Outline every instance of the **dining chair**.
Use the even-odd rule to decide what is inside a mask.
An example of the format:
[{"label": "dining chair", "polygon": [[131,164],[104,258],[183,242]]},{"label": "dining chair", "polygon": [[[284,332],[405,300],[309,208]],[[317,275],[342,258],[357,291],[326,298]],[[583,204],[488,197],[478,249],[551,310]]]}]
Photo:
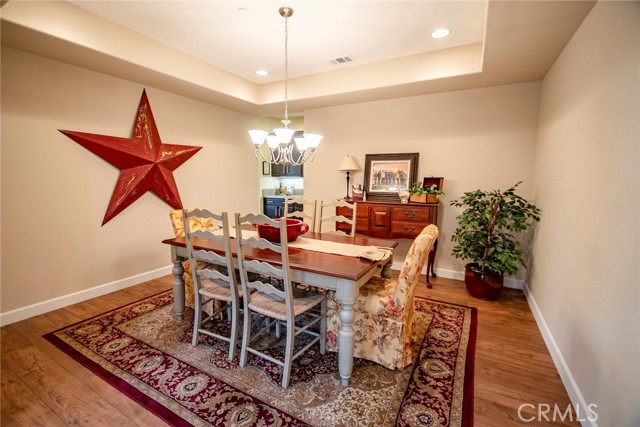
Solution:
[{"label": "dining chair", "polygon": [[[230,236],[228,212],[214,213],[206,209],[198,209],[190,210],[183,209],[184,231],[189,262],[191,268],[195,299],[194,310],[194,325],[192,339],[192,346],[196,347],[199,343],[199,335],[203,334],[229,342],[229,361],[234,359],[238,340],[240,301],[242,297],[242,289],[237,279],[234,263]],[[217,322],[224,310],[231,321],[231,328],[229,336],[225,336],[206,328],[204,324]],[[223,243],[225,254],[221,255],[211,250],[196,249],[194,238],[198,238],[202,242],[210,241]],[[219,224],[218,231],[191,229],[191,221],[194,217],[200,220],[207,220]],[[219,301],[212,313],[208,313],[202,308],[213,301]],[[223,266],[225,268],[216,268],[212,265]]]},{"label": "dining chair", "polygon": [[[185,289],[185,306],[193,309],[195,308],[194,299],[195,301],[193,278],[190,265],[188,258],[182,264],[184,269],[183,278]],[[175,209],[170,211],[169,215],[175,237],[185,237],[183,211],[182,209]],[[190,231],[203,230],[208,230],[213,231],[219,228],[211,218],[203,218],[192,216],[189,219]],[[212,264],[208,266],[215,268]]]},{"label": "dining chair", "polygon": [[[356,227],[356,219],[357,203],[350,203],[340,199],[337,199],[325,202],[321,201],[318,203],[319,207],[319,213],[317,221],[318,225],[317,230],[319,233],[326,232],[331,232],[353,236],[355,235]],[[351,226],[350,232],[348,233],[338,229],[338,223],[345,223]],[[345,208],[349,213],[349,217],[339,214],[340,208]],[[323,224],[327,222],[332,222],[334,225],[334,229],[329,229]]]},{"label": "dining chair", "polygon": [[[414,307],[414,293],[424,264],[438,236],[438,228],[432,224],[424,228],[411,245],[397,279],[386,279],[376,275],[360,288],[360,293],[353,307],[355,312],[353,324],[355,335],[354,356],[373,361],[390,369],[402,368],[412,363],[411,342],[415,340]],[[337,338],[342,324],[339,316],[341,308],[334,291],[327,291],[327,350],[336,352],[338,348]]]},{"label": "dining chair", "polygon": [[[246,365],[249,352],[283,367],[281,386],[286,389],[289,384],[292,362],[315,344],[319,343],[321,355],[325,353],[326,313],[326,301],[324,293],[317,293],[299,289],[294,289],[291,282],[287,239],[286,224],[269,218],[261,214],[250,214],[242,216],[236,212],[235,220],[238,267],[243,291],[244,322],[240,362],[241,368]],[[276,324],[276,336],[279,336],[279,325],[286,326],[286,339],[284,360],[280,360],[258,349],[258,346],[252,346],[256,339],[269,332],[273,324]],[[278,229],[281,244],[275,244],[263,238],[252,235],[243,237],[243,228],[246,224],[251,227],[263,225]],[[252,313],[264,316],[272,321],[262,329],[252,338]],[[261,260],[265,258],[264,253],[271,254],[272,261],[262,261],[248,258],[256,250],[262,250]],[[295,338],[301,334],[306,334],[314,337],[308,343],[295,346]],[[254,273],[252,278],[248,273]],[[300,316],[304,314],[304,321]]]},{"label": "dining chair", "polygon": [[[288,218],[296,218],[306,222],[309,226],[309,230],[315,231],[317,214],[317,201],[299,197],[294,198],[285,198],[284,211],[284,216]],[[293,205],[301,205],[301,210],[297,209],[289,213],[289,206]]]}]

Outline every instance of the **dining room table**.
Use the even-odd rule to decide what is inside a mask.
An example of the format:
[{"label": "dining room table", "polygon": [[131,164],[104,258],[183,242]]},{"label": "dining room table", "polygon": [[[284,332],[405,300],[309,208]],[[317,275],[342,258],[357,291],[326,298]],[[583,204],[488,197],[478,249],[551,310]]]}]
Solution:
[{"label": "dining room table", "polygon": [[[360,287],[376,274],[389,278],[393,255],[393,249],[398,245],[398,241],[360,236],[349,236],[330,233],[308,232],[288,245],[290,275],[291,281],[334,291],[340,306],[339,316],[342,323],[338,338],[339,372],[343,386],[347,387],[353,370],[354,336],[353,322],[356,315],[353,307],[359,294]],[[175,316],[178,321],[182,321],[185,308],[184,274],[183,261],[188,258],[185,237],[175,237],[161,241],[170,246],[171,251]],[[280,256],[272,251],[253,248],[244,253],[246,258],[265,261],[280,266]],[[210,250],[220,254],[225,254],[222,242],[193,238],[194,249]],[[236,245],[232,245],[234,258]]]}]

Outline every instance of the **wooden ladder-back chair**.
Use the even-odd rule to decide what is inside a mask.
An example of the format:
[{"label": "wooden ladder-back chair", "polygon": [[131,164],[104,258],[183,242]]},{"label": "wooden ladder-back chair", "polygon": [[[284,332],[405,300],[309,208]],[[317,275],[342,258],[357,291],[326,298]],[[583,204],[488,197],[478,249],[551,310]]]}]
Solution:
[{"label": "wooden ladder-back chair", "polygon": [[[347,234],[351,236],[355,236],[356,226],[356,219],[357,203],[350,203],[341,199],[337,199],[326,202],[319,202],[319,213],[317,222],[318,224],[317,230],[319,233],[326,232],[334,232],[340,234]],[[343,231],[338,229],[338,223],[345,223],[351,226],[349,233]],[[337,209],[342,207],[350,210],[350,216],[348,217],[338,214]],[[333,222],[335,225],[335,231],[331,229],[326,231],[322,231],[328,228],[323,224],[326,222]]]},{"label": "wooden ladder-back chair", "polygon": [[[194,324],[192,344],[195,348],[199,343],[199,334],[205,334],[229,342],[229,360],[233,360],[238,340],[240,300],[242,296],[242,289],[237,280],[230,237],[228,214],[224,212],[220,214],[214,213],[206,209],[195,209],[189,211],[185,209],[183,213],[185,227],[184,231],[194,287]],[[231,321],[231,329],[230,336],[224,336],[205,328],[205,323],[214,322],[225,309]],[[216,231],[212,231],[205,229],[190,230],[190,224],[193,217],[217,222],[222,227]],[[194,238],[204,241],[222,242],[224,249],[224,254],[220,255],[213,251],[196,249],[197,243]],[[222,302],[211,314],[206,313],[203,307],[214,300]]]},{"label": "wooden ladder-back chair", "polygon": [[[353,323],[356,338],[354,352],[354,356],[376,362],[390,369],[404,368],[412,362],[411,341],[415,340],[414,321],[414,294],[423,266],[438,236],[438,228],[434,225],[429,225],[415,238],[408,252],[401,270],[397,279],[387,279],[377,276],[372,277],[367,283],[360,288],[360,293],[354,305],[355,315]],[[327,350],[337,351],[338,345],[337,338],[342,324],[339,317],[340,305],[333,291],[327,291]]]},{"label": "wooden ladder-back chair", "polygon": [[[296,289],[295,295],[290,277],[286,225],[261,214],[249,214],[243,217],[236,213],[235,221],[238,267],[240,274],[244,297],[244,323],[240,366],[244,367],[247,362],[247,353],[252,353],[283,367],[282,387],[287,388],[289,381],[292,362],[313,345],[319,342],[321,355],[325,353],[326,307],[324,293],[317,293]],[[279,325],[286,325],[286,340],[284,361],[275,358],[251,346],[254,340],[270,330],[272,324],[276,323],[276,336],[279,336]],[[281,244],[275,244],[263,238],[254,237],[252,231],[243,230],[253,236],[242,238],[242,227],[247,225],[268,225],[279,229]],[[253,337],[251,336],[252,312],[274,320]],[[296,336],[303,333],[316,337],[294,353],[294,344]],[[273,255],[273,262],[247,259],[255,250],[261,250],[262,255],[269,250]],[[307,320],[304,325],[296,325],[296,318],[304,313]],[[319,332],[312,329],[315,325],[319,325]]]},{"label": "wooden ladder-back chair", "polygon": [[[298,197],[294,198],[285,198],[284,211],[284,216],[288,218],[296,218],[301,220],[308,224],[310,231],[315,231],[317,214],[317,201]],[[295,210],[289,213],[289,206],[293,205],[298,205],[302,206],[301,210]]]}]

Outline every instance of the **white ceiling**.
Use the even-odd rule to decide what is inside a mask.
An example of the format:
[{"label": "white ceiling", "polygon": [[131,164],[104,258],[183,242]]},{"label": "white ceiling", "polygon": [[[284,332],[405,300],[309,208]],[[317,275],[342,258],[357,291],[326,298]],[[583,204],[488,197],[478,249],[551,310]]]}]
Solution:
[{"label": "white ceiling", "polygon": [[[240,77],[260,84],[284,79],[284,18],[277,12],[282,5],[293,8],[295,14],[288,20],[289,34],[289,77],[296,77],[309,75],[483,41],[487,0],[457,1],[315,1],[310,0],[256,1],[70,1],[74,5],[226,70]],[[451,35],[443,39],[432,39],[430,32],[441,27],[452,29]],[[334,65],[330,60],[350,55],[354,62]],[[271,71],[268,77],[256,76],[255,71],[261,68]]]},{"label": "white ceiling", "polygon": [[[280,6],[291,6],[295,13],[289,20],[289,112],[302,114],[306,109],[455,90],[541,80],[594,4],[590,1],[487,0],[455,1],[296,0],[277,3],[265,0],[135,1],[47,1],[12,0],[2,5],[2,44],[142,84],[258,116],[281,115],[284,96],[284,19],[277,13]],[[441,26],[451,28],[451,36],[437,41],[429,37],[430,31]],[[338,65],[331,63],[331,59],[346,55],[354,57],[353,63]],[[272,72],[267,78],[254,75],[257,68],[264,68]]]}]

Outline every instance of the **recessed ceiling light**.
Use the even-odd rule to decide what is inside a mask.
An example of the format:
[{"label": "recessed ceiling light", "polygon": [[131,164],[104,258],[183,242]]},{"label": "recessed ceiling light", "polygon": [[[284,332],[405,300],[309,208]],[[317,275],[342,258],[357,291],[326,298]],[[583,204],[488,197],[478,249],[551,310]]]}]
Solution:
[{"label": "recessed ceiling light", "polygon": [[237,12],[240,14],[244,14],[248,12],[248,9],[243,7],[241,7],[237,9]]},{"label": "recessed ceiling light", "polygon": [[261,69],[260,69],[255,72],[257,76],[267,76],[269,74],[267,70]]},{"label": "recessed ceiling light", "polygon": [[446,28],[440,28],[435,30],[431,33],[431,37],[437,39],[445,37],[449,35],[450,34],[450,30]]}]

